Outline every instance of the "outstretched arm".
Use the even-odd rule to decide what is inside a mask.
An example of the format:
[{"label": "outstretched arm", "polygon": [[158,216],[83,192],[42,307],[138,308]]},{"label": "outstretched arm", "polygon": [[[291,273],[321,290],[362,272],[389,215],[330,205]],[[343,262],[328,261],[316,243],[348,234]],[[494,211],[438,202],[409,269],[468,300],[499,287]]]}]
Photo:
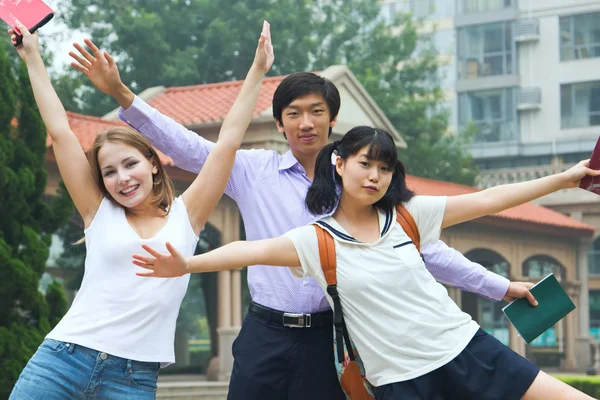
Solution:
[{"label": "outstretched arm", "polygon": [[436,280],[479,295],[497,301],[502,300],[506,294],[510,283],[509,280],[490,271],[484,267],[467,259],[462,253],[448,246],[443,241],[439,240],[430,244],[426,244],[422,246],[422,253],[426,267]]},{"label": "outstretched arm", "polygon": [[[31,34],[23,24],[17,21],[16,25],[23,37],[22,43],[17,49],[19,56],[25,61],[30,79],[35,99],[47,130],[52,139],[52,146],[60,173],[68,191],[77,209],[84,221],[85,227],[89,226],[102,200],[102,194],[94,179],[92,169],[78,140],[70,128],[67,115],[52,85],[40,54],[37,33]],[[10,29],[12,43],[16,45],[16,36],[14,30]]]},{"label": "outstretched arm", "polygon": [[564,172],[526,182],[502,185],[477,192],[458,196],[448,197],[442,227],[446,227],[487,215],[493,214],[531,201],[558,190],[577,187],[583,177],[587,175],[594,176],[600,175],[599,171],[588,168],[589,160],[583,160],[573,167]]},{"label": "outstretched arm", "polygon": [[264,75],[268,72],[274,61],[273,49],[271,44],[269,23],[265,20],[256,52],[255,58],[238,95],[232,107],[228,113],[222,125],[216,145],[210,153],[205,164],[197,177],[187,190],[183,193],[183,197],[193,229],[198,234],[221,197],[224,191],[235,161],[236,153],[240,146],[244,135],[251,121],[261,88]]},{"label": "outstretched arm", "polygon": [[534,284],[529,282],[511,282],[507,279],[466,258],[461,252],[447,246],[443,241],[439,240],[435,243],[423,245],[421,250],[423,255],[426,267],[436,280],[441,282],[495,301],[505,300],[510,301],[520,298],[526,297],[533,306],[538,304],[529,290]]},{"label": "outstretched arm", "polygon": [[138,272],[136,275],[150,277],[177,277],[189,273],[222,271],[240,268],[250,265],[263,265],[297,267],[301,265],[296,249],[291,239],[285,236],[275,238],[255,241],[238,241],[230,243],[207,253],[190,257],[186,259],[169,243],[165,244],[170,254],[159,253],[148,245],[141,245],[151,256],[133,254],[133,263],[148,270],[147,272]]}]

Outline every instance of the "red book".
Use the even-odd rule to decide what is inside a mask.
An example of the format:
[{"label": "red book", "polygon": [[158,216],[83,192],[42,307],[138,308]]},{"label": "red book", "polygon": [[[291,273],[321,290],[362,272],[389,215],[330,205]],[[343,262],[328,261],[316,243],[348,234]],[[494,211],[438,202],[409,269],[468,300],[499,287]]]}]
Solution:
[{"label": "red book", "polygon": [[[0,0],[0,18],[11,27],[15,26],[15,19],[20,20],[28,29],[32,33],[50,21],[54,15],[54,11],[46,4],[41,0]],[[17,41],[19,46],[21,40],[18,37]]]},{"label": "red book", "polygon": [[[585,176],[581,181],[579,187],[581,188],[600,195],[600,176],[596,177],[589,176]],[[600,136],[590,158],[589,167],[594,170],[600,170]]]}]

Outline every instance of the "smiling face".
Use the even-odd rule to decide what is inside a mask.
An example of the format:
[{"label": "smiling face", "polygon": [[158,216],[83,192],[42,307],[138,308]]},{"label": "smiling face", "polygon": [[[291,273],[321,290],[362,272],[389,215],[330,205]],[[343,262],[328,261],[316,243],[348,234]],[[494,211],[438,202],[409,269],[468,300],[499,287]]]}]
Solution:
[{"label": "smiling face", "polygon": [[102,146],[97,153],[98,164],[103,184],[110,196],[116,201],[124,207],[133,209],[145,206],[152,202],[153,186],[153,175],[158,173],[158,168],[139,151],[135,148],[119,142],[106,141]]},{"label": "smiling face", "polygon": [[364,206],[369,206],[378,202],[387,192],[393,177],[394,168],[384,161],[373,159],[369,156],[369,145],[363,147],[356,153],[347,157],[344,161],[339,155],[336,159],[336,170],[342,180],[343,186],[342,195],[342,199],[355,201]]},{"label": "smiling face", "polygon": [[294,100],[282,110],[281,123],[278,121],[275,122],[280,133],[285,134],[294,155],[312,155],[317,154],[328,142],[329,130],[335,125],[336,119],[331,119],[330,111],[324,98],[317,94],[308,94]]}]

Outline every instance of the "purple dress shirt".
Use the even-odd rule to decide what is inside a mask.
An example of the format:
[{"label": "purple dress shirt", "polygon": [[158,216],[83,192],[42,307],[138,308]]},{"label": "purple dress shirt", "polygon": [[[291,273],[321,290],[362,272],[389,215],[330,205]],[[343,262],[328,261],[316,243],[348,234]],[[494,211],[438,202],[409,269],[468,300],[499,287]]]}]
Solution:
[{"label": "purple dress shirt", "polygon": [[[260,149],[238,150],[232,173],[224,193],[236,202],[243,218],[247,240],[256,240],[277,237],[293,229],[310,223],[316,219],[305,207],[305,196],[312,181],[306,175],[305,170],[290,151],[282,155],[274,151]],[[153,146],[172,158],[177,167],[195,173],[199,172],[214,144],[157,111],[137,97],[127,110],[119,109],[119,117],[150,140]],[[294,313],[312,313],[330,309],[324,293],[312,277],[297,279],[288,269],[257,265],[248,267],[248,282],[252,299],[259,304],[279,310]],[[439,242],[423,246],[422,251],[427,269],[437,280],[478,294],[494,300],[502,300],[508,288],[509,281],[470,261],[457,251]]]}]

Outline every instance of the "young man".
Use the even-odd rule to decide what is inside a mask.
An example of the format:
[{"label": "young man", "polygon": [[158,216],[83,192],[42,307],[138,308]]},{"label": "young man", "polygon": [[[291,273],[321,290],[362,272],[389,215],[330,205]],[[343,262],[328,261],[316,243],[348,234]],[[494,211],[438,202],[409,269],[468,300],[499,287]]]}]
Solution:
[{"label": "young man", "polygon": [[[324,294],[313,278],[295,279],[288,269],[252,266],[247,270],[252,302],[238,337],[233,344],[234,365],[229,388],[229,399],[345,399],[334,368],[332,314]],[[225,193],[237,203],[244,221],[247,241],[276,237],[292,229],[309,223],[315,219],[304,206],[305,196],[313,178],[316,158],[320,150],[327,144],[340,107],[339,93],[333,82],[311,73],[297,73],[286,77],[276,90],[273,100],[273,113],[278,130],[286,137],[291,150],[283,155],[267,150],[239,150]],[[171,157],[178,167],[197,173],[202,167],[214,144],[158,112],[132,93],[120,80],[117,67],[109,54],[97,60],[79,45],[75,45],[81,56],[71,52],[73,58],[86,66],[85,73],[98,89],[114,97],[121,106],[119,117],[147,137],[154,146]],[[421,248],[428,268],[436,279],[495,300],[528,296],[534,301],[527,289],[532,285],[516,282],[512,283],[471,262],[459,253],[440,242]],[[77,64],[73,67],[83,71]]]}]

